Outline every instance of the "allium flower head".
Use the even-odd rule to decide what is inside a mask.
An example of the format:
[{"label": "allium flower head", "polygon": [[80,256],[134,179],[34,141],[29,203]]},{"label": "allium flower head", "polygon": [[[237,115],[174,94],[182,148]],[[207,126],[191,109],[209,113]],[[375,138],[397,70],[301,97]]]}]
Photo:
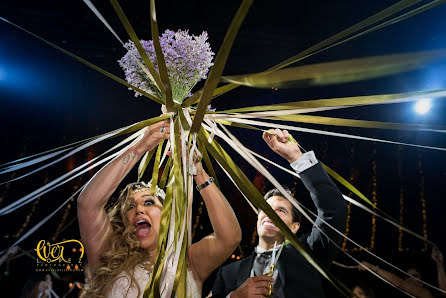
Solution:
[{"label": "allium flower head", "polygon": [[[189,96],[191,90],[200,79],[205,79],[210,67],[213,65],[212,60],[214,55],[207,40],[209,35],[205,32],[198,36],[189,35],[187,30],[180,30],[176,32],[167,29],[160,38],[160,42],[165,61],[172,90],[173,99],[177,102],[182,103],[185,98]],[[149,93],[157,96],[163,99],[161,92],[156,88],[154,83],[150,80],[135,60],[138,59],[142,65],[144,64],[133,42],[129,41],[124,46],[128,51],[123,58],[118,61],[125,74],[127,82]],[[155,51],[152,40],[149,41],[141,40],[141,43],[147,54],[157,71],[158,67]],[[139,96],[139,92],[135,92],[135,96]]]}]

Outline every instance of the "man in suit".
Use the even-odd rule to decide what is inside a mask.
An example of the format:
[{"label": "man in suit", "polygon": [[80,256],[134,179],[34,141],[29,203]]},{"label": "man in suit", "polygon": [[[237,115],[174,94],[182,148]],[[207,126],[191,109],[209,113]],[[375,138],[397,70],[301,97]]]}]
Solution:
[{"label": "man in suit", "polygon": [[[212,291],[213,297],[268,297],[271,283],[274,288],[272,296],[277,297],[324,297],[322,286],[322,277],[318,271],[291,245],[286,245],[282,251],[272,278],[263,274],[267,265],[275,243],[283,245],[285,237],[266,215],[262,210],[258,213],[257,230],[259,241],[254,253],[248,257],[220,268]],[[318,217],[314,223],[327,235],[325,235],[314,225],[311,233],[301,238],[302,241],[324,267],[328,268],[338,250],[329,240],[328,237],[338,244],[342,241],[342,237],[321,221],[323,220],[344,233],[347,213],[346,205],[341,193],[329,177],[315,157],[313,151],[302,154],[297,144],[292,141],[288,132],[275,129],[263,134],[263,138],[270,148],[288,161],[293,169],[299,174],[304,184],[309,191],[317,210]],[[276,188],[264,195],[267,202],[294,234],[300,229],[301,216],[297,210]]]}]

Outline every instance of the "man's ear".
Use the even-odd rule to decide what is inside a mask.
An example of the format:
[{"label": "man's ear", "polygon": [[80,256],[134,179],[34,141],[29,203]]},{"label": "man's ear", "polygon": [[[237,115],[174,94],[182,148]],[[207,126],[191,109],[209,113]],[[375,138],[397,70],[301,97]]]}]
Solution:
[{"label": "man's ear", "polygon": [[296,234],[300,227],[300,223],[298,222],[293,222],[291,228],[291,232],[292,230],[293,234]]}]

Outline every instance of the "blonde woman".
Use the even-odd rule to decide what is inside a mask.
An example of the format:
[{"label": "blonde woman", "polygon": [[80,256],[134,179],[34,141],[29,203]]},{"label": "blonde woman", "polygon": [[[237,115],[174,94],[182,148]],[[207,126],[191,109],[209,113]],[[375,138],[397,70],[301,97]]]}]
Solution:
[{"label": "blonde woman", "polygon": [[[149,191],[150,185],[142,183],[133,183],[126,186],[115,203],[106,210],[107,202],[121,182],[146,151],[151,150],[164,139],[170,139],[169,121],[162,121],[148,127],[144,136],[140,141],[101,169],[91,180],[78,199],[78,214],[81,237],[84,244],[89,265],[93,274],[86,297],[142,297],[146,285],[149,280],[157,254],[157,246],[164,192],[158,188],[153,196]],[[241,240],[241,230],[232,208],[209,176],[201,167],[201,163],[196,163],[197,173],[194,178],[205,203],[212,225],[214,233],[191,245],[188,249],[187,259],[188,269],[187,281],[188,285],[188,296],[200,297],[203,283],[213,270],[223,263],[230,255]]]}]

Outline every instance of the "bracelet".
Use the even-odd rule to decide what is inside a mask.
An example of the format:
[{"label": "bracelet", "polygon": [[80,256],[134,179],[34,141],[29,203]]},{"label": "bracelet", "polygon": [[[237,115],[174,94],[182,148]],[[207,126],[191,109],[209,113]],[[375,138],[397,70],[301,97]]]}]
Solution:
[{"label": "bracelet", "polygon": [[214,182],[214,178],[212,177],[210,177],[210,179],[206,181],[202,184],[198,186],[196,186],[196,188],[199,192],[206,187]]}]

